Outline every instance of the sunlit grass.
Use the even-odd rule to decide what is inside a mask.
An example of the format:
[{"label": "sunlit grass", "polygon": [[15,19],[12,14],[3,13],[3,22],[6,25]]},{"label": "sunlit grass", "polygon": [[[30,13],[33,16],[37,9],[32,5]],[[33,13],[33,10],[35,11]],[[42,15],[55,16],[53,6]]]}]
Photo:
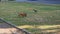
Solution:
[{"label": "sunlit grass", "polygon": [[24,25],[22,26],[17,26],[20,28],[26,29],[32,32],[39,33],[43,32],[44,33],[49,33],[49,32],[53,33],[56,32],[54,33],[59,32],[60,32],[60,25],[34,25],[36,26],[30,25]]},{"label": "sunlit grass", "polygon": [[41,29],[45,29],[56,28],[60,28],[60,25],[34,25],[36,26],[30,25],[25,25],[21,26],[17,26],[20,28],[34,28]]}]

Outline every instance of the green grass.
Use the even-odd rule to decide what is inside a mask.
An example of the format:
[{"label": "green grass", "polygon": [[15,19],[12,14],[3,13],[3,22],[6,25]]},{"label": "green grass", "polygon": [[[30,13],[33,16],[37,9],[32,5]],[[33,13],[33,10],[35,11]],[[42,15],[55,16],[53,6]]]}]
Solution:
[{"label": "green grass", "polygon": [[[39,4],[26,3],[20,3],[10,2],[12,3],[8,2],[4,3],[5,2],[1,3],[0,1],[0,17],[3,18],[8,21],[12,22],[12,23],[17,25],[17,26],[30,25],[35,27],[33,30],[33,28],[30,29],[29,27],[28,29],[26,28],[28,31],[32,32],[36,32],[36,33],[40,32],[41,29],[37,29],[36,27],[38,26],[43,25],[48,25],[46,26],[51,25],[60,25],[60,5],[49,5],[41,4],[37,5]],[[19,11],[20,12],[26,12],[27,13],[27,17],[25,17],[23,18],[18,16]],[[33,9],[37,9],[39,11],[37,13],[33,12],[32,8]]]}]

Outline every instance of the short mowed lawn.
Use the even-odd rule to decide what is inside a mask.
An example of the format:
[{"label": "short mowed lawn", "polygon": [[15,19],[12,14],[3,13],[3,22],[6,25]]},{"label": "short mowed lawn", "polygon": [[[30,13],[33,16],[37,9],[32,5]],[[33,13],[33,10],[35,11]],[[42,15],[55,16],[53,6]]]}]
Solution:
[{"label": "short mowed lawn", "polygon": [[[42,33],[48,34],[58,32],[60,32],[60,5],[55,5],[57,4],[52,5],[44,4],[38,4],[30,3],[22,2],[24,3],[19,2],[21,3],[15,2],[0,2],[0,17],[5,19],[5,20],[10,22],[16,25],[20,28],[23,28],[29,31],[30,32],[32,32],[34,34],[42,34]],[[18,16],[19,11],[20,12],[24,12],[27,13],[27,17],[22,17]],[[33,12],[33,9],[36,9],[37,11],[38,12]],[[47,32],[48,33],[46,33],[46,32]]]}]

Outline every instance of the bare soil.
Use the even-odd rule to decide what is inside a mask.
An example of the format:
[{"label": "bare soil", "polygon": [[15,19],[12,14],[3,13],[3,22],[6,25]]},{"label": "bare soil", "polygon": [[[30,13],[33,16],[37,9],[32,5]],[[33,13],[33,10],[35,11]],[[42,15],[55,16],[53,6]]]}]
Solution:
[{"label": "bare soil", "polygon": [[22,31],[18,30],[15,28],[5,23],[0,23],[0,34],[24,34]]}]

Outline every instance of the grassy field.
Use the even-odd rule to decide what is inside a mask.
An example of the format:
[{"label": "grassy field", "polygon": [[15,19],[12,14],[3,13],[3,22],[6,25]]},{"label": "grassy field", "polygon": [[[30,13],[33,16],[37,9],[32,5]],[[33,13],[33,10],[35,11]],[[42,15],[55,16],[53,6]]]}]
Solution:
[{"label": "grassy field", "polygon": [[[33,33],[33,34],[42,34],[42,31],[45,34],[46,33],[46,34],[52,34],[56,32],[60,32],[60,5],[45,5],[45,4],[33,4],[33,3],[16,3],[16,2],[6,2],[5,4],[4,2],[2,3],[0,2],[0,17],[3,18],[8,21],[12,22],[13,24],[17,25],[18,27],[23,28]],[[27,17],[24,17],[24,18],[23,17],[20,17],[18,15],[19,12],[24,12],[27,13]],[[37,13],[34,12],[34,13],[32,9],[37,9],[38,11]],[[54,32],[52,33],[52,32]],[[46,32],[47,32],[47,33]]]}]

